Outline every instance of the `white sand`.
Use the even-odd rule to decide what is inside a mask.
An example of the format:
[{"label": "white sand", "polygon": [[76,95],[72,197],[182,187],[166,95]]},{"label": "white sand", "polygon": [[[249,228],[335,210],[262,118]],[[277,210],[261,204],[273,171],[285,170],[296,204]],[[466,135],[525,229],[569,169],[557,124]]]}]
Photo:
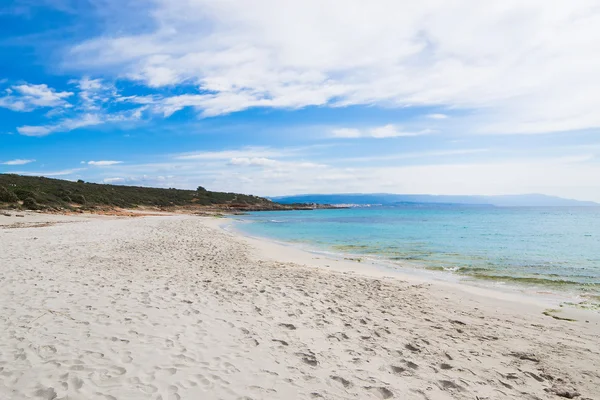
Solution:
[{"label": "white sand", "polygon": [[133,218],[64,217],[29,214],[24,218],[0,217],[0,399],[378,399],[559,399],[558,395],[598,399],[600,391],[600,327],[597,313],[557,313],[577,317],[575,323],[542,316],[543,304],[457,285],[423,283],[382,276],[359,265],[326,259],[288,247],[241,237],[218,228],[216,219],[185,216]]}]

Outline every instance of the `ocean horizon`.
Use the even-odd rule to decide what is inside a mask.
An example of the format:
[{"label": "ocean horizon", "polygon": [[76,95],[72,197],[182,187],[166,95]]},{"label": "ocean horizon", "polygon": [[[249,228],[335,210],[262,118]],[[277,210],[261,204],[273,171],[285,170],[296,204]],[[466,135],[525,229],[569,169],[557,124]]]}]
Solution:
[{"label": "ocean horizon", "polygon": [[308,249],[329,253],[357,261],[376,261],[400,270],[412,269],[434,271],[463,280],[525,290],[568,292],[595,309],[600,301],[600,207],[488,207],[461,205],[414,204],[391,207],[363,207],[306,211],[256,212],[236,217],[236,228],[248,235],[264,237],[301,246]]}]

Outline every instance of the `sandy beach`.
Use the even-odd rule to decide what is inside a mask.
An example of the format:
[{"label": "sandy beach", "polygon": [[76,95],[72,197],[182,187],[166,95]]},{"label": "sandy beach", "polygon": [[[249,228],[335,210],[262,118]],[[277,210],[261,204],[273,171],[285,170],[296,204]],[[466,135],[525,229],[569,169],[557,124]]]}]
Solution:
[{"label": "sandy beach", "polygon": [[221,229],[222,219],[184,215],[129,218],[102,216],[63,216],[29,213],[17,218],[12,211],[10,217],[0,215],[0,399],[156,399],[525,399],[600,399],[600,319],[595,312],[570,310],[544,315],[548,305],[536,300],[467,286],[426,281],[413,277],[391,276],[358,263],[329,259],[286,246],[246,237]]}]

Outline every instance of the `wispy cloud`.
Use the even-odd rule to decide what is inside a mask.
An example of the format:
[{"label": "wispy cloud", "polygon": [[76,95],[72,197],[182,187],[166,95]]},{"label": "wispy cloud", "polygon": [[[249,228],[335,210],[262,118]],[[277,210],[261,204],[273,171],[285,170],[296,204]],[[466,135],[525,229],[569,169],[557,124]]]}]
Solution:
[{"label": "wispy cloud", "polygon": [[420,151],[404,152],[393,154],[379,154],[375,156],[345,157],[339,158],[334,161],[339,162],[360,162],[369,163],[377,161],[378,162],[387,162],[397,160],[420,159],[430,161],[431,158],[444,158],[460,156],[476,155],[484,153],[489,153],[491,149],[485,148],[472,148],[468,149],[456,149],[442,150]]},{"label": "wispy cloud", "polygon": [[232,166],[257,167],[266,168],[276,168],[280,169],[285,168],[319,168],[324,167],[327,165],[310,162],[302,161],[282,161],[261,157],[255,157],[251,158],[245,157],[239,158],[234,158],[230,160],[228,164]]},{"label": "wispy cloud", "polygon": [[381,105],[388,107],[430,106],[467,110],[464,128],[471,132],[504,133],[532,133],[584,129],[600,126],[596,105],[600,102],[600,60],[594,39],[599,33],[600,12],[591,1],[564,2],[551,9],[544,0],[535,0],[524,3],[506,2],[494,7],[485,7],[477,0],[462,0],[456,3],[427,0],[416,5],[392,0],[369,2],[350,0],[343,4],[311,0],[293,3],[261,0],[250,3],[242,1],[215,2],[207,0],[157,0],[149,16],[156,29],[137,34],[106,33],[71,48],[65,67],[106,72],[156,88],[171,87],[184,84],[196,85],[200,90],[174,95],[165,94],[158,102],[157,110],[168,116],[186,107],[194,107],[205,115],[218,115],[255,107],[296,108],[308,106]]},{"label": "wispy cloud", "polygon": [[73,80],[69,83],[75,84],[79,90],[78,95],[81,101],[80,102],[79,107],[87,111],[97,111],[105,108],[107,104],[115,99],[117,95],[116,90],[113,85],[106,84],[100,79],[91,79],[88,77],[84,77],[79,80]]},{"label": "wispy cloud", "polygon": [[123,163],[123,161],[103,160],[99,161],[88,161],[87,163],[88,165],[97,166],[111,166],[121,164]]},{"label": "wispy cloud", "polygon": [[10,173],[13,173],[28,176],[44,176],[48,177],[59,176],[64,176],[73,175],[77,173],[85,170],[87,168],[75,168],[73,169],[67,169],[55,171],[15,171]]},{"label": "wispy cloud", "polygon": [[108,184],[117,184],[126,183],[127,181],[127,179],[126,178],[118,177],[113,177],[109,178],[104,178],[102,182]]},{"label": "wispy cloud", "polygon": [[16,165],[24,165],[32,163],[36,161],[35,159],[17,159],[8,161],[2,162],[0,162],[0,164],[5,165],[13,166]]},{"label": "wispy cloud", "polygon": [[72,107],[65,99],[73,95],[73,92],[60,92],[43,84],[36,85],[32,84],[21,84],[5,90],[5,95],[0,98],[0,107],[7,108],[13,111],[19,111],[24,112],[31,111],[37,108],[50,107]]},{"label": "wispy cloud", "polygon": [[427,114],[426,117],[432,119],[436,120],[440,120],[447,119],[448,117],[448,115],[440,113],[434,113],[430,114]]},{"label": "wispy cloud", "polygon": [[295,156],[323,147],[318,145],[312,146],[304,146],[275,148],[271,147],[249,146],[236,149],[211,151],[192,152],[173,155],[173,158],[177,160],[229,160],[238,158],[241,159],[280,158]]},{"label": "wispy cloud", "polygon": [[139,120],[142,116],[143,108],[139,108],[128,111],[111,114],[83,113],[71,118],[67,118],[52,124],[36,126],[23,126],[17,127],[17,132],[22,135],[27,136],[43,137],[56,132],[66,132],[82,128],[100,125],[110,123],[133,121]]},{"label": "wispy cloud", "polygon": [[418,136],[434,133],[436,131],[429,129],[425,129],[417,131],[406,131],[397,126],[390,124],[383,126],[375,127],[367,129],[345,128],[340,128],[332,130],[332,136],[338,138],[372,138],[379,139],[403,137]]},{"label": "wispy cloud", "polygon": [[34,136],[39,137],[48,135],[57,132],[69,131],[85,127],[97,125],[104,123],[103,119],[99,115],[87,113],[89,114],[84,114],[76,118],[71,118],[63,120],[60,122],[55,124],[39,126],[22,126],[17,128],[18,133],[25,136]]}]

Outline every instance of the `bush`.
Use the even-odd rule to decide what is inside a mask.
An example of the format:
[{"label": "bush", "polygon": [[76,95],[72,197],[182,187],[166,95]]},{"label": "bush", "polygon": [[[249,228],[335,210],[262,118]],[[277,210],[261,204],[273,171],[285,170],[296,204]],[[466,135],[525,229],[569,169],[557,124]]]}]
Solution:
[{"label": "bush", "polygon": [[41,207],[39,205],[34,198],[30,197],[27,197],[23,202],[23,206],[27,209],[32,210],[37,210]]},{"label": "bush", "polygon": [[19,198],[11,191],[2,186],[0,186],[0,202],[13,203],[18,202]]},{"label": "bush", "polygon": [[83,194],[75,194],[71,196],[71,198],[74,203],[82,205],[86,204],[86,200]]},{"label": "bush", "polygon": [[14,192],[18,198],[19,200],[23,201],[28,198],[32,198],[36,201],[36,197],[34,193],[28,190],[17,188]]}]

